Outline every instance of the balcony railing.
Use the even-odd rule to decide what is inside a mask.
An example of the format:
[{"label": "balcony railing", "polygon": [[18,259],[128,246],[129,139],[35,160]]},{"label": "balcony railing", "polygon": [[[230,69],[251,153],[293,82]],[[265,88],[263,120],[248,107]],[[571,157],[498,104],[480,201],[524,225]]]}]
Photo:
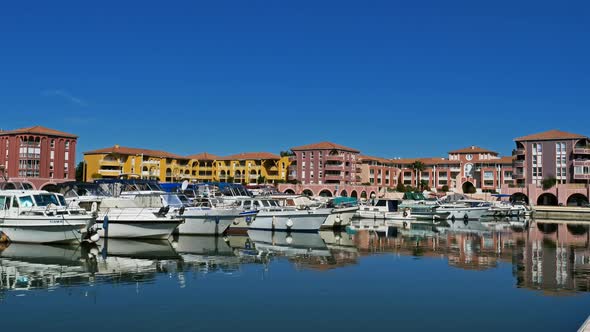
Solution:
[{"label": "balcony railing", "polygon": [[513,176],[511,176],[515,179],[524,179],[524,173],[513,173]]},{"label": "balcony railing", "polygon": [[342,161],[343,163],[344,159],[344,156],[336,155],[328,155],[326,160],[331,161]]},{"label": "balcony railing", "polygon": [[525,152],[524,148],[518,148],[520,149],[515,149],[514,152],[515,155],[524,155],[525,153]]},{"label": "balcony railing", "polygon": [[573,165],[574,167],[579,166],[577,167],[584,166],[590,166],[590,160],[575,160],[573,161]]},{"label": "balcony railing", "polygon": [[117,160],[101,160],[100,162],[99,160],[99,165],[104,166],[120,166],[124,164],[122,163]]},{"label": "balcony railing", "polygon": [[514,168],[515,167],[524,167],[524,160],[517,160],[513,161]]},{"label": "balcony railing", "polygon": [[590,180],[590,174],[586,173],[574,173],[573,177],[577,180]]},{"label": "balcony railing", "polygon": [[102,169],[98,170],[98,173],[102,175],[111,176],[118,176],[122,174],[122,171],[120,170],[105,170]]},{"label": "balcony railing", "polygon": [[578,147],[574,147],[573,152],[575,154],[590,154],[590,147],[582,148]]}]

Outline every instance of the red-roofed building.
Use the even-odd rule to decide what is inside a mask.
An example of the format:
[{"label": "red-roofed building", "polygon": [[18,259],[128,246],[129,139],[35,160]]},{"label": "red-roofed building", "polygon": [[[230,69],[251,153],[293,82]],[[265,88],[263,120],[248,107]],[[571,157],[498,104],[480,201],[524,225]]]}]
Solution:
[{"label": "red-roofed building", "polygon": [[38,189],[46,188],[51,185],[75,179],[75,153],[77,141],[76,135],[40,126],[4,131],[0,131],[0,166],[4,166],[4,174],[12,181],[28,182]]}]

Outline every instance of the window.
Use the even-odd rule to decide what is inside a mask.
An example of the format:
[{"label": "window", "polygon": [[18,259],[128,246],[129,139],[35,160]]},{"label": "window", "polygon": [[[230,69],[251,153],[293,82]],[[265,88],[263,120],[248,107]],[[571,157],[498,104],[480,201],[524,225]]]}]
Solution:
[{"label": "window", "polygon": [[50,146],[52,149],[55,148],[55,141],[53,138],[50,142]]},{"label": "window", "polygon": [[69,150],[70,143],[71,142],[67,141],[65,143],[65,150]]},{"label": "window", "polygon": [[19,197],[18,202],[19,200],[19,205],[22,207],[32,207],[33,205],[33,201],[31,196],[21,196],[23,197]]}]

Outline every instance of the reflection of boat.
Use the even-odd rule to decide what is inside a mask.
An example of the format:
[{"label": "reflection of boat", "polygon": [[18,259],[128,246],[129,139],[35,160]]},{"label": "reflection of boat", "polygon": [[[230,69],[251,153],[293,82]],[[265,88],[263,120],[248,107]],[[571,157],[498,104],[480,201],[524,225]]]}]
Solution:
[{"label": "reflection of boat", "polygon": [[91,275],[84,260],[87,256],[86,250],[79,246],[57,246],[37,244],[16,243],[12,243],[0,253],[0,289],[6,289],[23,290],[35,288],[49,288],[56,287],[62,284],[69,284],[81,282],[88,282]]},{"label": "reflection of boat", "polygon": [[353,236],[345,232],[334,231],[330,230],[319,231],[320,236],[324,241],[328,247],[331,249],[348,250],[356,252],[358,251],[354,243]]},{"label": "reflection of boat", "polygon": [[234,255],[234,253],[228,242],[222,237],[217,236],[192,236],[182,235],[174,238],[172,243],[176,250],[182,258],[184,263],[195,264],[199,265],[199,270],[205,269],[209,272],[220,268],[225,271],[234,270],[238,270],[240,261],[238,257]]},{"label": "reflection of boat", "polygon": [[174,259],[179,257],[168,240],[144,240],[122,239],[110,239],[102,239],[97,243],[101,249],[103,256],[121,256],[137,258],[158,259]]},{"label": "reflection of boat", "polygon": [[307,233],[295,232],[291,233],[285,232],[275,232],[260,230],[249,230],[248,235],[255,245],[257,251],[262,252],[266,252],[280,254],[287,256],[299,255],[322,256],[330,256],[331,254],[321,236],[317,233]]},{"label": "reflection of boat", "polygon": [[491,229],[479,220],[469,220],[465,219],[457,220],[453,220],[451,219],[448,223],[448,227],[436,227],[437,230],[442,232],[447,231],[453,231],[474,232],[489,232]]}]

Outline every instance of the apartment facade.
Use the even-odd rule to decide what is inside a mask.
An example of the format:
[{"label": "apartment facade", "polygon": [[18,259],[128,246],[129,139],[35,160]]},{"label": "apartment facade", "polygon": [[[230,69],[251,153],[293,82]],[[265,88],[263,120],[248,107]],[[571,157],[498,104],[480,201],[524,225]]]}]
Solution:
[{"label": "apartment facade", "polygon": [[[395,167],[400,168],[400,183],[406,186],[419,187],[421,182],[425,182],[429,188],[440,190],[446,189],[457,192],[472,193],[481,191],[486,192],[492,192],[499,191],[502,185],[509,185],[513,183],[513,157],[500,157],[497,152],[476,146],[471,146],[461,149],[450,151],[447,158],[419,158],[393,159]],[[417,160],[423,165],[423,170],[415,169]]]},{"label": "apartment facade", "polygon": [[516,146],[514,151],[515,157],[514,164],[516,184],[522,186],[531,184],[540,185],[545,178],[556,178],[558,184],[578,183],[582,184],[590,182],[590,140],[587,136],[555,130],[524,136],[514,139]]},{"label": "apartment facade", "polygon": [[289,175],[289,180],[295,180],[301,184],[315,184],[344,185],[357,183],[356,170],[360,151],[355,149],[329,142],[322,142],[290,148],[294,155],[290,160]]},{"label": "apartment facade", "polygon": [[188,156],[182,156],[164,151],[116,146],[90,151],[84,153],[86,182],[99,178],[116,178],[128,176],[146,179],[152,179],[164,182],[176,182],[186,180],[200,182],[217,181],[241,183],[255,183],[260,180],[271,183],[285,180],[289,161],[287,157],[281,157],[267,152],[242,153],[225,157],[204,153]]},{"label": "apartment facade", "polygon": [[357,177],[357,182],[369,185],[375,185],[381,188],[395,188],[397,187],[401,169],[396,166],[396,160],[362,155],[358,157],[359,162],[356,169]]},{"label": "apartment facade", "polygon": [[28,182],[36,189],[46,188],[51,185],[75,179],[75,163],[77,136],[75,135],[40,126],[4,131],[0,131],[0,165],[3,169],[4,176],[8,177],[10,181]]}]

